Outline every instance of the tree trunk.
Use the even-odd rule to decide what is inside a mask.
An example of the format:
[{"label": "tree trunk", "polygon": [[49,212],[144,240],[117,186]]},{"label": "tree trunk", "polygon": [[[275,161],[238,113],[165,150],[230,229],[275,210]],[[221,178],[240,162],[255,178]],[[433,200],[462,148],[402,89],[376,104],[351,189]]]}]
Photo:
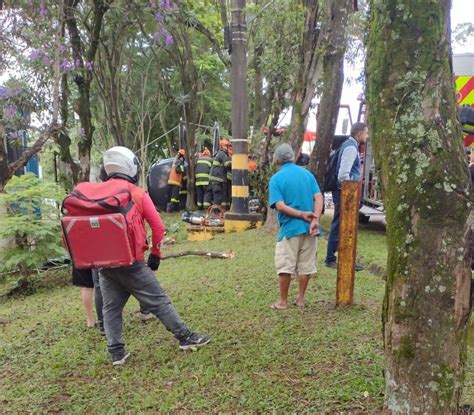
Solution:
[{"label": "tree trunk", "polygon": [[344,79],[344,56],[347,42],[346,33],[348,18],[353,6],[353,0],[329,0],[326,4],[323,23],[323,46],[324,54],[322,58],[323,62],[323,83],[317,123],[317,137],[316,144],[310,157],[309,169],[316,174],[317,182],[322,186],[325,173],[337,122]]},{"label": "tree trunk", "polygon": [[68,103],[69,97],[68,76],[65,72],[61,77],[61,90],[60,103],[61,125],[59,132],[55,138],[56,143],[59,145],[59,150],[60,160],[68,166],[71,174],[72,182],[64,183],[65,188],[70,188],[73,183],[79,183],[80,167],[74,160],[71,153],[71,140],[67,130],[69,110]]},{"label": "tree trunk", "polygon": [[471,209],[470,180],[463,150],[461,129],[457,117],[450,48],[450,0],[431,1],[428,8],[424,1],[401,0],[386,2],[372,0],[367,62],[369,123],[377,161],[380,167],[387,221],[388,257],[386,290],[383,311],[383,327],[385,354],[385,407],[396,414],[426,413],[431,414],[456,414],[461,394],[466,346],[467,323],[470,312],[471,271],[467,236],[469,232],[468,217]]},{"label": "tree trunk", "polygon": [[264,227],[267,231],[274,232],[278,230],[279,226],[277,220],[276,213],[275,209],[272,209],[268,207],[267,210],[266,215],[266,219]]},{"label": "tree trunk", "polygon": [[75,14],[78,3],[76,0],[65,0],[65,21],[68,29],[73,58],[76,65],[77,73],[74,80],[78,89],[79,95],[75,104],[75,111],[79,116],[81,128],[81,139],[78,144],[80,171],[78,177],[78,181],[85,181],[89,180],[90,168],[90,155],[94,130],[95,129],[92,122],[92,116],[90,98],[90,93],[92,78],[91,65],[93,65],[98,47],[101,28],[104,15],[108,9],[109,5],[102,0],[94,0],[94,12],[90,29],[90,42],[86,52],[84,54],[82,41]]},{"label": "tree trunk", "polygon": [[305,0],[306,10],[305,22],[301,52],[301,58],[300,67],[292,94],[292,112],[289,141],[295,151],[298,152],[303,142],[304,134],[306,127],[309,109],[316,90],[316,85],[319,78],[320,66],[318,63],[318,48],[319,30],[316,29],[319,16],[319,0]]}]

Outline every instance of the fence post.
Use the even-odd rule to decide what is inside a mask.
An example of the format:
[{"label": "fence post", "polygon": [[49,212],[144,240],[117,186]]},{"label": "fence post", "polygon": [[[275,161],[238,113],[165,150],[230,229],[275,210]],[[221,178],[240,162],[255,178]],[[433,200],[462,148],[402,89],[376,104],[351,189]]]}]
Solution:
[{"label": "fence post", "polygon": [[343,181],[341,191],[340,218],[338,253],[337,284],[336,305],[353,305],[356,254],[359,204],[359,189],[360,185],[358,181]]}]

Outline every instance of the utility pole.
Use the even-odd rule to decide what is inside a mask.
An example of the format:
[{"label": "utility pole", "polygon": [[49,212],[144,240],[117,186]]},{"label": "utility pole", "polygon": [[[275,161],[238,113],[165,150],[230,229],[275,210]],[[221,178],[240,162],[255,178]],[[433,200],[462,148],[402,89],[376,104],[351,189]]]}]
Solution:
[{"label": "utility pole", "polygon": [[232,4],[231,37],[232,41],[231,58],[231,83],[232,105],[232,144],[233,148],[232,165],[233,174],[232,181],[232,212],[244,214],[249,212],[248,209],[249,191],[248,184],[248,141],[247,137],[248,127],[248,105],[247,82],[247,48],[245,12],[244,11],[246,0],[232,0]]},{"label": "utility pole", "polygon": [[232,162],[232,204],[231,211],[225,214],[225,231],[239,231],[254,227],[260,219],[260,215],[249,214],[248,158],[248,104],[247,81],[247,44],[246,33],[247,29],[245,11],[246,0],[232,0],[231,15],[231,83],[232,105],[232,145],[233,149]]}]

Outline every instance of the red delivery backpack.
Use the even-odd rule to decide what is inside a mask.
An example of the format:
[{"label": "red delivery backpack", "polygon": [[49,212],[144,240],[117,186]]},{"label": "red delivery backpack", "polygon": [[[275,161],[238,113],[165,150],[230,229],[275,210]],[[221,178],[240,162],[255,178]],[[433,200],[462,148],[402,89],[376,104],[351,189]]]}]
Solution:
[{"label": "red delivery backpack", "polygon": [[110,268],[128,266],[134,263],[146,248],[146,233],[143,222],[142,209],[142,203],[144,190],[120,179],[112,179],[106,182],[100,183],[82,182],[64,199],[61,210],[64,216],[61,220],[64,242],[75,268],[80,269],[103,268]]}]

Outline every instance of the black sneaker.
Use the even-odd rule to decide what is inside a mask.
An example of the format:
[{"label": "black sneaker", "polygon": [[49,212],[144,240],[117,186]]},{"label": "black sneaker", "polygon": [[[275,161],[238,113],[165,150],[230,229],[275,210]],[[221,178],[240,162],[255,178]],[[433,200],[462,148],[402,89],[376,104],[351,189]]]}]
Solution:
[{"label": "black sneaker", "polygon": [[97,328],[98,328],[100,335],[105,336],[105,329],[103,324],[104,323],[100,321],[96,321],[96,323],[95,323]]},{"label": "black sneaker", "polygon": [[358,263],[356,263],[355,266],[355,271],[357,272],[362,271],[364,270],[364,266],[362,264]]},{"label": "black sneaker", "polygon": [[334,260],[334,261],[325,262],[325,266],[329,268],[337,268],[337,261]]},{"label": "black sneaker", "polygon": [[202,334],[195,333],[193,332],[186,338],[179,341],[179,348],[182,350],[196,350],[200,347],[206,345],[211,340],[210,336]]},{"label": "black sneaker", "polygon": [[124,364],[125,364],[125,362],[130,355],[130,353],[127,353],[125,350],[121,352],[117,352],[116,354],[112,354],[112,362],[113,366],[120,366]]}]

